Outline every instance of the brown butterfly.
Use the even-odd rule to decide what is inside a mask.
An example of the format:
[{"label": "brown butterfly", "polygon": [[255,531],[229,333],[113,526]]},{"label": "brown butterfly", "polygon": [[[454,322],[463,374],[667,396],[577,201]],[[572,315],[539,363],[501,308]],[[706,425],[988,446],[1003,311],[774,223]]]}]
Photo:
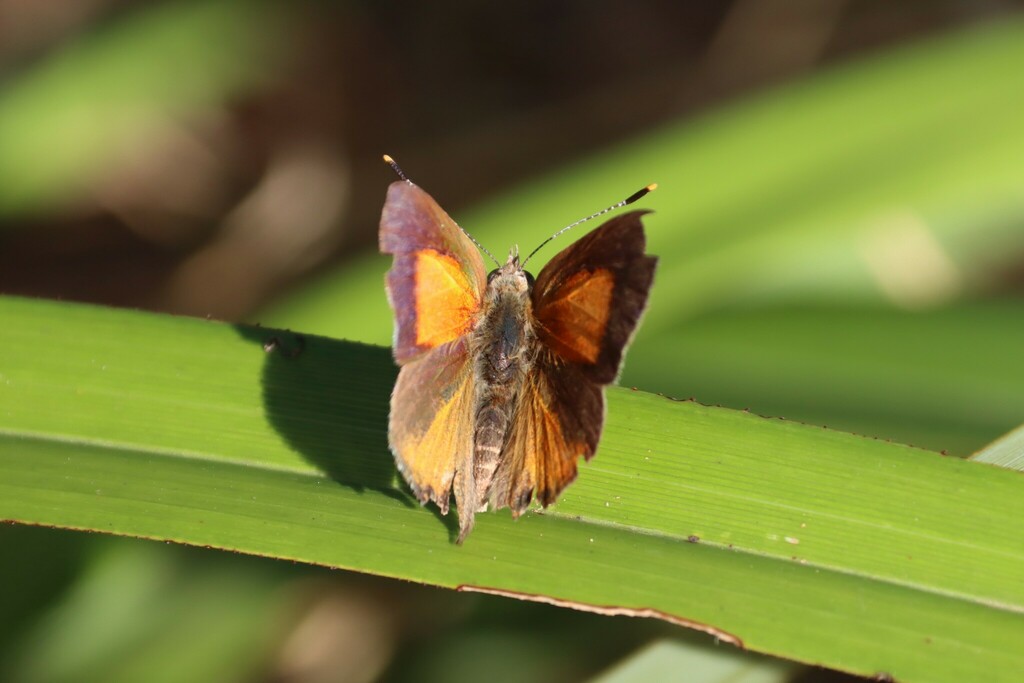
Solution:
[{"label": "brown butterfly", "polygon": [[[534,494],[546,508],[576,476],[578,457],[593,457],[604,422],[604,386],[616,379],[624,352],[646,304],[657,259],[644,254],[645,237],[638,210],[611,219],[555,256],[534,280],[514,248],[505,264],[486,274],[477,246],[494,259],[449,217],[428,194],[408,180],[391,157],[384,156],[402,179],[390,185],[380,223],[380,252],[395,255],[385,287],[395,315],[393,354],[401,369],[391,399],[388,440],[399,469],[422,504],[432,500],[446,515],[453,487],[459,514],[459,544],[469,535],[477,511],[510,507],[515,518],[524,513]],[[639,199],[654,188],[653,184],[584,221]]]}]

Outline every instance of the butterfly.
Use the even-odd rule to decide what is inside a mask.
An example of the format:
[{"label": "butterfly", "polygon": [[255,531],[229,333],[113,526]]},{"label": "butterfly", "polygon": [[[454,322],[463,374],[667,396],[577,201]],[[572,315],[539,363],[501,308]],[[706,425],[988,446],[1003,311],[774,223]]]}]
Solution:
[{"label": "butterfly", "polygon": [[[411,182],[389,156],[384,157],[401,179],[390,185],[382,213],[379,236],[380,251],[395,257],[386,277],[386,290],[394,315],[393,357],[401,368],[391,397],[388,438],[398,468],[422,505],[431,500],[446,515],[453,491],[458,512],[460,545],[472,529],[476,512],[508,507],[516,518],[526,510],[534,496],[546,508],[576,476],[578,458],[590,459],[596,451],[605,416],[604,386],[614,381],[648,298],[657,259],[645,254],[645,236],[639,210],[613,217],[556,255],[535,278],[526,269],[515,247],[503,265],[456,224],[427,193]],[[657,186],[650,185],[617,204],[557,232],[541,246],[574,225],[635,201]],[[498,265],[488,274],[478,247]]]}]

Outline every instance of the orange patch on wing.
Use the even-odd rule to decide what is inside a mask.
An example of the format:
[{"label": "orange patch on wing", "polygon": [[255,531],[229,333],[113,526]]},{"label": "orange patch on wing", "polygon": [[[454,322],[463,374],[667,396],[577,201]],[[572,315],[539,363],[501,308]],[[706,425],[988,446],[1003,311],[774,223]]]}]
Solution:
[{"label": "orange patch on wing", "polygon": [[481,304],[465,272],[457,260],[450,256],[431,249],[416,252],[415,280],[416,344],[421,347],[432,348],[453,340],[464,334],[470,329],[473,317]]},{"label": "orange patch on wing", "polygon": [[557,416],[541,403],[539,396],[534,405],[534,418],[527,428],[525,466],[534,473],[537,500],[546,506],[554,502],[562,490],[576,478],[576,460],[583,452],[582,444],[568,442],[563,431],[561,423]]},{"label": "orange patch on wing", "polygon": [[549,346],[563,358],[571,362],[594,364],[599,359],[605,329],[611,313],[612,295],[614,284],[614,274],[608,269],[597,269],[593,271],[581,271],[575,274],[559,287],[556,298],[546,302],[541,313],[542,334]]},{"label": "orange patch on wing", "polygon": [[576,460],[587,453],[587,445],[568,439],[555,409],[549,404],[550,392],[543,378],[537,378],[528,383],[523,392],[516,422],[504,456],[510,459],[508,479],[499,476],[500,486],[492,490],[490,500],[495,508],[510,507],[515,518],[526,510],[528,493],[535,490],[537,500],[546,506],[554,502],[562,490],[575,479],[577,473]]},{"label": "orange patch on wing", "polygon": [[[470,419],[470,403],[473,399],[469,374],[449,398],[441,404],[432,417],[426,431],[421,434],[403,433],[401,426],[392,435],[395,443],[399,465],[422,502],[433,500],[447,512],[447,498],[459,459],[471,456],[473,426]],[[432,391],[428,386],[423,391]]]}]

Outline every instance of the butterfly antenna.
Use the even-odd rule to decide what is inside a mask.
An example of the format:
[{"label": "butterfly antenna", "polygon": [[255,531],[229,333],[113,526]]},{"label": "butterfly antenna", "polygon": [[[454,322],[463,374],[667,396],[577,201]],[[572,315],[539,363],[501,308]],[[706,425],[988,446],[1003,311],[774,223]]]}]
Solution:
[{"label": "butterfly antenna", "polygon": [[412,183],[411,182],[394,159],[390,156],[384,153],[383,159],[386,163],[390,165],[400,179],[408,183]]},{"label": "butterfly antenna", "polygon": [[478,248],[494,261],[496,265],[500,268],[502,267],[502,264],[479,242],[467,231],[463,228],[457,224],[456,225]]},{"label": "butterfly antenna", "polygon": [[[476,246],[496,263],[499,268],[503,265],[479,242],[467,231],[456,223],[456,227],[473,242]],[[413,184],[405,174],[397,163],[390,155],[384,154],[382,159],[392,167],[401,180],[409,184]]]},{"label": "butterfly antenna", "polygon": [[525,268],[526,263],[543,247],[549,242],[570,229],[580,224],[601,216],[609,212],[635,202],[657,188],[657,183],[652,183],[634,193],[625,199],[604,209],[568,225],[555,233],[543,242],[529,254],[520,267]]}]

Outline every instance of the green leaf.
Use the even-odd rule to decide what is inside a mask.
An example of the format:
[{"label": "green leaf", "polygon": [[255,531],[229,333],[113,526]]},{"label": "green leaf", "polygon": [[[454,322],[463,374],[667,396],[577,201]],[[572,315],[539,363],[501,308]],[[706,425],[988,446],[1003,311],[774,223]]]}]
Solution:
[{"label": "green leaf", "polygon": [[599,453],[554,508],[513,522],[506,511],[482,515],[465,547],[453,545],[454,520],[417,506],[399,485],[385,444],[387,401],[395,372],[385,349],[248,327],[59,303],[0,298],[5,328],[4,366],[0,373],[0,519],[180,542],[362,571],[448,587],[513,595],[593,611],[662,617],[712,632],[757,651],[866,674],[885,672],[902,681],[1014,680],[1024,665],[1024,529],[1024,479],[1017,473],[883,441],[620,389],[609,390],[609,419]]},{"label": "green leaf", "polygon": [[771,306],[718,311],[652,334],[642,328],[625,367],[622,384],[673,395],[694,396],[701,402],[748,408],[762,415],[776,415],[965,455],[1020,423],[1024,410],[1024,363],[1011,362],[1024,346],[1024,305],[1015,299],[972,302],[935,310],[904,312],[877,306]]}]

